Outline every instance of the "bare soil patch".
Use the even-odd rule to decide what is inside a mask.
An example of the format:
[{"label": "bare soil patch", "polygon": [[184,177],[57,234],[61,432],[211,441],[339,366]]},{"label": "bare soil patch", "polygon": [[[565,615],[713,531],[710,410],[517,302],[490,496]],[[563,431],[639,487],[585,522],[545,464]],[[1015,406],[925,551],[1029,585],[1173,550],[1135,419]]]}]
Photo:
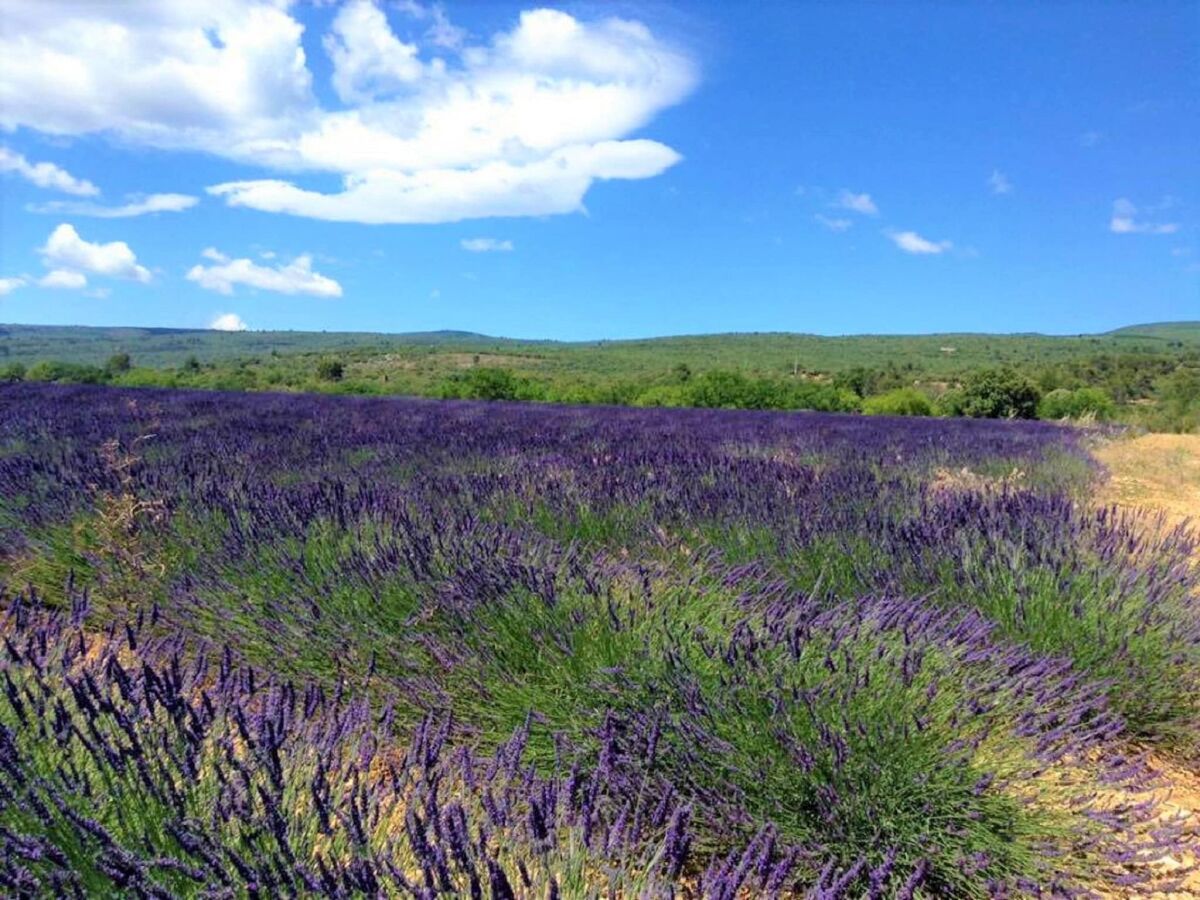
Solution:
[{"label": "bare soil patch", "polygon": [[1097,498],[1100,502],[1165,513],[1172,525],[1189,518],[1200,526],[1200,435],[1147,434],[1136,438],[1124,438],[1106,442],[1094,450],[1094,455],[1107,469],[1108,477],[1102,485]]}]

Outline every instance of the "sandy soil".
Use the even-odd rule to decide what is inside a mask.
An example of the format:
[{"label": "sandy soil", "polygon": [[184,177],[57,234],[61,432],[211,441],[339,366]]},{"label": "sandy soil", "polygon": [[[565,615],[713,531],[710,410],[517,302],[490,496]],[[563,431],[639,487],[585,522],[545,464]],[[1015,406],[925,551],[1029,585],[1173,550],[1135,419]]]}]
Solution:
[{"label": "sandy soil", "polygon": [[1164,512],[1175,522],[1191,517],[1200,526],[1200,435],[1149,434],[1138,437],[1107,441],[1092,452],[1106,468],[1109,475],[1097,498],[1101,502]]},{"label": "sandy soil", "polygon": [[[1092,450],[1109,474],[1095,497],[1099,503],[1113,503],[1150,514],[1163,513],[1169,527],[1186,520],[1200,528],[1200,435],[1149,434],[1138,437],[1108,441]],[[1161,813],[1167,817],[1183,817],[1196,849],[1179,859],[1166,859],[1154,867],[1167,878],[1174,871],[1200,864],[1200,775],[1194,764],[1160,757],[1153,760],[1168,786]],[[1200,898],[1200,871],[1192,871],[1186,877],[1181,890],[1157,895],[1172,898]]]}]

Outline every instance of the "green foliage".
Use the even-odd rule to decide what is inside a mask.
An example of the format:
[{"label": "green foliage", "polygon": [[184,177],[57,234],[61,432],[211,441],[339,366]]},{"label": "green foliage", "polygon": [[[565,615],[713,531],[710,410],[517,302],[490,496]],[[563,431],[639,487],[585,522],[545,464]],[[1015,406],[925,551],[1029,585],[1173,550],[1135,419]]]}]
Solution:
[{"label": "green foliage", "polygon": [[474,399],[492,401],[510,401],[519,399],[522,394],[529,391],[510,370],[491,367],[478,367],[462,373],[457,373],[444,381],[438,392],[439,396],[446,399]]},{"label": "green foliage", "polygon": [[0,382],[13,382],[22,381],[26,377],[27,371],[26,366],[18,362],[12,362],[0,368]]},{"label": "green foliage", "polygon": [[1045,419],[1076,419],[1091,418],[1103,421],[1111,418],[1115,410],[1115,405],[1111,397],[1100,388],[1081,388],[1074,390],[1057,388],[1044,395],[1038,405],[1038,417]]},{"label": "green foliage", "polygon": [[109,376],[106,371],[95,366],[53,361],[42,361],[31,366],[25,376],[29,381],[63,382],[93,384],[98,384],[107,381]]},{"label": "green foliage", "polygon": [[1155,388],[1160,408],[1157,421],[1158,426],[1165,430],[1184,432],[1200,429],[1200,367],[1181,366],[1173,372],[1157,380]]},{"label": "green foliage", "polygon": [[656,385],[645,390],[635,398],[633,405],[641,407],[682,407],[687,405],[685,391],[681,385]]},{"label": "green foliage", "polygon": [[326,358],[319,361],[316,368],[316,373],[318,378],[323,381],[340,381],[344,375],[344,365],[340,360]]},{"label": "green foliage", "polygon": [[125,352],[119,352],[110,356],[106,362],[104,367],[105,371],[111,375],[121,374],[129,371],[132,366],[131,358],[129,354]]},{"label": "green foliage", "polygon": [[[1200,413],[1191,407],[1184,370],[1200,369],[1200,326],[1183,323],[1077,337],[958,335],[821,337],[795,334],[745,334],[573,343],[516,341],[455,332],[394,336],[295,332],[226,333],[154,329],[105,329],[0,326],[0,352],[11,362],[0,378],[234,390],[314,391],[345,394],[386,394],[548,402],[584,405],[690,406],[750,409],[805,409],[924,415],[920,400],[873,399],[906,389],[926,395],[937,415],[1114,418],[1157,430],[1184,431],[1200,429]],[[117,360],[132,353],[145,368],[124,370]],[[21,365],[34,366],[33,374],[22,374]],[[1054,395],[1039,407],[1039,396]]]},{"label": "green foliage", "polygon": [[961,393],[957,399],[959,414],[974,418],[1036,418],[1040,395],[1038,389],[1024,376],[1010,368],[993,368],[971,373],[965,380]]},{"label": "green foliage", "polygon": [[862,410],[866,415],[922,416],[929,416],[933,414],[933,405],[927,396],[913,388],[900,388],[885,393],[869,397],[863,401]]}]

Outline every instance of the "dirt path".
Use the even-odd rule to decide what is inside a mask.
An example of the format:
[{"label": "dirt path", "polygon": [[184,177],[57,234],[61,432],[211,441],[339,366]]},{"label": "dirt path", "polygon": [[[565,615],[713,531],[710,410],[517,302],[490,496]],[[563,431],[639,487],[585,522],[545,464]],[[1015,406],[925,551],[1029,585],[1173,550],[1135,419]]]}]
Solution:
[{"label": "dirt path", "polygon": [[[1141,510],[1149,514],[1165,513],[1168,527],[1187,520],[1200,529],[1200,435],[1147,434],[1142,436],[1108,441],[1093,449],[1094,456],[1106,467],[1108,475],[1096,495],[1097,502]],[[1159,757],[1153,761],[1169,788],[1160,794],[1163,817],[1184,817],[1186,830],[1197,848],[1176,858],[1164,859],[1154,867],[1166,878],[1180,869],[1200,864],[1200,777],[1191,764]],[[1200,871],[1191,871],[1178,891],[1157,895],[1174,898],[1200,898]]]}]

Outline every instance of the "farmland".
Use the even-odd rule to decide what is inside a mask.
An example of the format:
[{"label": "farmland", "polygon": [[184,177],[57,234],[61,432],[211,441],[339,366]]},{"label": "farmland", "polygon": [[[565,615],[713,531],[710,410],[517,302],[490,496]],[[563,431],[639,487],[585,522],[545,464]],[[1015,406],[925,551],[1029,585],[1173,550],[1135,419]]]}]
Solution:
[{"label": "farmland", "polygon": [[1085,501],[1103,475],[1087,450],[1095,434],[1048,424],[725,411],[554,407],[450,401],[122,389],[23,383],[0,388],[0,577],[4,584],[4,697],[0,699],[0,882],[15,896],[709,896],[926,897],[1171,889],[1195,854],[1194,821],[1160,804],[1170,784],[1161,771],[1194,769],[1200,720],[1200,580],[1187,523],[1148,529],[1133,513]]}]

